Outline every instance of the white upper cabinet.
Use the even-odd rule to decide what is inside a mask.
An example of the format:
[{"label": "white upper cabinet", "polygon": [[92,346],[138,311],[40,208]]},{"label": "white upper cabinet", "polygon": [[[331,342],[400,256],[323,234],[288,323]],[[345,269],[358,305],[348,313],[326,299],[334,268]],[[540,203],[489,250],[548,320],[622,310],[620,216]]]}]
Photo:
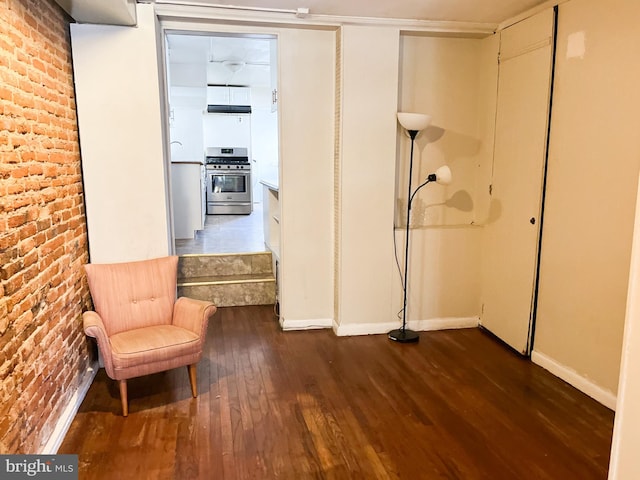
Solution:
[{"label": "white upper cabinet", "polygon": [[250,87],[238,87],[216,86],[207,86],[207,105],[251,105],[251,91]]},{"label": "white upper cabinet", "polygon": [[229,87],[229,105],[251,105],[251,89],[248,87]]}]

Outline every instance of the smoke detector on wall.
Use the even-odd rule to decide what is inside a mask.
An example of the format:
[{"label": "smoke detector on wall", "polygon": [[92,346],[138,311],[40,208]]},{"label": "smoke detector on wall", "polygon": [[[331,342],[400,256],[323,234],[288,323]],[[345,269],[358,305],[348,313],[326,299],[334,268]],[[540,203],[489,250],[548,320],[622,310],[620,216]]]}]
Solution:
[{"label": "smoke detector on wall", "polygon": [[308,16],[309,14],[309,8],[305,7],[298,7],[296,11],[296,17],[299,18],[304,18]]}]

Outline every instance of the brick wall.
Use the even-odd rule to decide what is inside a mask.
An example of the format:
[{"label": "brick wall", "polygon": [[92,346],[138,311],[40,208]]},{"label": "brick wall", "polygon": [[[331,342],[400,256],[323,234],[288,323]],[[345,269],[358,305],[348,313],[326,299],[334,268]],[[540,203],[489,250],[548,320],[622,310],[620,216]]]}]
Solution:
[{"label": "brick wall", "polygon": [[70,51],[68,18],[53,0],[0,0],[0,453],[37,453],[49,437],[63,409],[68,403],[89,363],[89,347],[82,330],[81,312],[89,303],[89,293],[81,266],[88,261],[87,241]]}]

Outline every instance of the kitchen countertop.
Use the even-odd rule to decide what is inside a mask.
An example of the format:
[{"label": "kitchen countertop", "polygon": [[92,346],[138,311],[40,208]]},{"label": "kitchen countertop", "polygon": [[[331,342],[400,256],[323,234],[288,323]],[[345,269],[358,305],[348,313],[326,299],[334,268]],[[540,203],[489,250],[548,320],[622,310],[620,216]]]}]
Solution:
[{"label": "kitchen countertop", "polygon": [[276,183],[265,180],[260,180],[260,183],[264,185],[266,187],[270,189],[275,191],[279,191],[279,187]]},{"label": "kitchen countertop", "polygon": [[172,165],[179,164],[187,164],[204,165],[204,162],[202,161],[188,160],[172,160],[171,163]]}]

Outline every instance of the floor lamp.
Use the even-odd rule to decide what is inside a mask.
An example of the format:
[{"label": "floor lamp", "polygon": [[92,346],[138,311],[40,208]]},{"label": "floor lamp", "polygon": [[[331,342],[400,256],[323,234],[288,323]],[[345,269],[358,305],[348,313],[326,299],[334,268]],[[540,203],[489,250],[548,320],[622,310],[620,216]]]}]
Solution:
[{"label": "floor lamp", "polygon": [[404,112],[398,112],[397,116],[399,122],[404,129],[406,129],[411,139],[411,147],[409,171],[407,200],[406,221],[404,268],[403,297],[403,309],[402,328],[390,331],[388,334],[389,339],[402,343],[410,343],[419,341],[419,336],[416,332],[406,328],[408,277],[409,240],[410,226],[410,214],[413,198],[420,189],[429,183],[435,182],[446,185],[450,183],[452,178],[450,170],[448,166],[443,166],[439,168],[433,173],[428,175],[426,181],[419,185],[412,193],[412,182],[413,156],[415,139],[418,133],[429,125],[431,120],[431,116],[423,114]]}]

